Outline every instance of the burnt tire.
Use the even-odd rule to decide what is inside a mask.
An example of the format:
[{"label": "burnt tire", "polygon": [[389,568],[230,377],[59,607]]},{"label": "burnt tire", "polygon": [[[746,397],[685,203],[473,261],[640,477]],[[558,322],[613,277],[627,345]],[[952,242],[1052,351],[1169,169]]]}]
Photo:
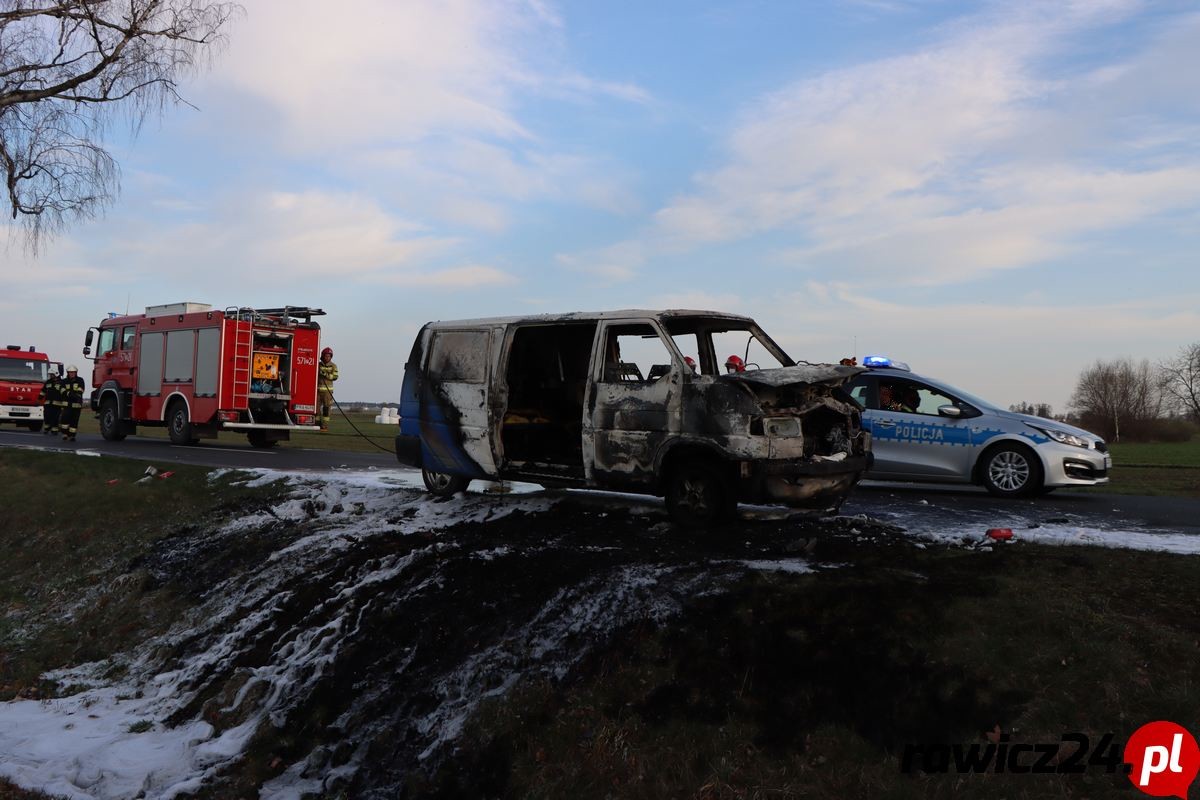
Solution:
[{"label": "burnt tire", "polygon": [[270,448],[275,447],[278,442],[277,439],[268,437],[267,432],[260,430],[252,430],[247,433],[248,442],[255,448]]},{"label": "burnt tire", "polygon": [[99,427],[101,435],[105,441],[121,441],[127,437],[122,428],[118,412],[117,400],[111,396],[104,399],[100,404],[99,417]]},{"label": "burnt tire", "polygon": [[188,416],[187,406],[182,402],[176,402],[172,406],[167,418],[168,434],[171,442],[176,445],[183,445],[194,444],[199,441],[193,434],[191,423]]},{"label": "burnt tire", "polygon": [[981,482],[990,494],[1001,497],[1027,497],[1039,493],[1043,488],[1043,471],[1040,460],[1034,452],[1027,447],[1016,444],[1002,444],[987,453],[980,467]]},{"label": "burnt tire", "polygon": [[665,495],[666,505],[673,521],[683,528],[702,528],[711,526],[731,516],[736,506],[736,499],[729,481],[716,462],[700,460],[678,464],[672,469],[667,480]]},{"label": "burnt tire", "polygon": [[449,497],[465,490],[470,482],[468,478],[433,471],[422,468],[422,479],[428,491],[432,494],[439,497]]}]

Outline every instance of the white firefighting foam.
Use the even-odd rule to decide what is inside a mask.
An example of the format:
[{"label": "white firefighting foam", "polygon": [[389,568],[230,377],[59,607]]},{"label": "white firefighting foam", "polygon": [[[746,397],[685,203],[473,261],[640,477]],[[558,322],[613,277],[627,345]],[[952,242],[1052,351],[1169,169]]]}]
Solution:
[{"label": "white firefighting foam", "polygon": [[[428,498],[414,472],[369,470],[321,475],[259,471],[252,484],[288,480],[293,493],[278,504],[230,523],[209,536],[233,540],[250,530],[282,523],[302,525],[305,531],[270,554],[256,570],[216,582],[195,611],[169,632],[116,659],[125,677],[111,681],[113,660],[48,673],[47,679],[87,688],[61,700],[0,702],[0,774],[20,785],[76,800],[131,797],[170,798],[196,790],[241,756],[257,730],[286,724],[288,710],[327,674],[381,586],[405,585],[412,595],[439,591],[437,574],[419,579],[430,564],[457,557],[505,569],[506,559],[522,556],[520,546],[429,535],[463,523],[484,523],[518,513],[541,515],[572,493],[539,493],[532,486],[505,486],[503,492],[472,492],[449,501]],[[805,558],[785,558],[624,564],[561,588],[500,639],[466,655],[430,683],[433,705],[408,723],[422,742],[421,759],[454,741],[477,706],[531,676],[559,677],[608,634],[636,620],[664,620],[678,613],[685,598],[720,590],[726,578],[750,570],[802,576],[815,570]],[[1123,547],[1187,554],[1200,554],[1200,537],[1131,529],[1100,530],[1069,522],[1049,523],[1015,517],[1009,523],[1019,541]],[[361,730],[350,753],[334,764],[320,747],[289,764],[260,790],[263,798],[286,800],[342,787],[362,765],[372,730]],[[928,522],[914,512],[889,518],[917,540],[958,545],[980,542],[985,519]],[[419,547],[372,560],[342,574],[330,568],[339,554],[376,537],[425,535]],[[215,727],[198,710],[199,699],[214,696],[214,685],[229,685],[231,673],[240,676],[240,685],[218,710],[231,719]],[[321,588],[299,619],[280,622],[281,609],[295,601],[295,588],[309,582]],[[278,626],[269,657],[245,667],[231,667],[262,642],[262,631]],[[391,686],[364,686],[362,703],[386,702]],[[599,497],[588,502],[627,507],[629,498]],[[384,732],[398,720],[382,718],[364,725]],[[578,552],[614,549],[570,544]],[[661,507],[642,499],[639,507],[661,513]]]}]

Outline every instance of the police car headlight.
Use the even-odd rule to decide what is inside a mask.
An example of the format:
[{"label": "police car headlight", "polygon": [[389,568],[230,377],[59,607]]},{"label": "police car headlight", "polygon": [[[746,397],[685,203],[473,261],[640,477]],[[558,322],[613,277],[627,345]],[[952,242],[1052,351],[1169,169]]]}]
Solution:
[{"label": "police car headlight", "polygon": [[763,423],[764,433],[769,437],[794,437],[800,435],[800,427],[799,420],[793,417],[775,417],[764,419]]},{"label": "police car headlight", "polygon": [[1086,440],[1078,436],[1065,432],[1050,428],[1044,428],[1030,425],[1035,429],[1039,431],[1058,443],[1079,447],[1086,449],[1090,448],[1090,443]]}]

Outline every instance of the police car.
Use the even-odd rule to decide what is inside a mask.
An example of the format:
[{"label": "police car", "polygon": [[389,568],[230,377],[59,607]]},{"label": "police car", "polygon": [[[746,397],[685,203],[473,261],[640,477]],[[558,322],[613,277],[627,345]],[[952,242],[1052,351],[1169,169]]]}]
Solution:
[{"label": "police car", "polygon": [[1048,492],[1059,486],[1089,486],[1107,483],[1112,463],[1105,441],[1091,433],[1053,420],[1010,412],[946,384],[912,373],[907,365],[882,356],[868,356],[861,365],[868,369],[844,387],[863,408],[863,429],[871,431],[874,463],[866,478],[881,480],[982,484],[993,495],[1015,497]]}]

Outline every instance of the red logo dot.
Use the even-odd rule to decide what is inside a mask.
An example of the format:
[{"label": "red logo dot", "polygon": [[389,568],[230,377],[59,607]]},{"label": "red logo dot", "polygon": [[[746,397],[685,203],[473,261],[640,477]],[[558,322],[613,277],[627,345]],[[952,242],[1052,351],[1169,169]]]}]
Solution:
[{"label": "red logo dot", "polygon": [[1168,721],[1156,721],[1142,726],[1129,738],[1124,751],[1124,761],[1131,766],[1129,777],[1134,785],[1144,793],[1156,797],[1177,797],[1187,800],[1188,789],[1200,770],[1200,746],[1195,738],[1182,726]]}]

